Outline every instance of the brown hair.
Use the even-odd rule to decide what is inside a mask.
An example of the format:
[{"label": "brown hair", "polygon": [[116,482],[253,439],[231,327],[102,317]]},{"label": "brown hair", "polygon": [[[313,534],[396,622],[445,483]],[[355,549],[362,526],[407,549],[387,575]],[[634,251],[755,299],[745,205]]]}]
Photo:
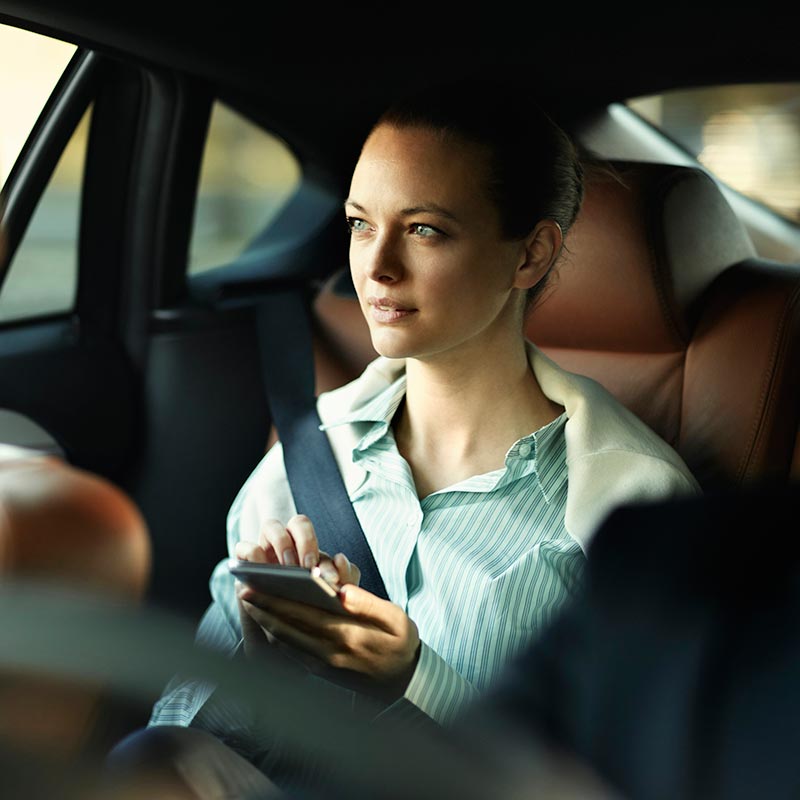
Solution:
[{"label": "brown hair", "polygon": [[[490,173],[487,191],[499,213],[503,235],[510,239],[523,239],[543,218],[556,221],[565,235],[575,220],[583,199],[583,169],[577,148],[565,132],[535,103],[510,84],[494,80],[472,80],[463,82],[430,87],[398,100],[381,115],[378,122],[399,127],[421,127],[480,145],[488,154]],[[529,292],[529,301],[540,292],[547,280],[543,280]]]}]

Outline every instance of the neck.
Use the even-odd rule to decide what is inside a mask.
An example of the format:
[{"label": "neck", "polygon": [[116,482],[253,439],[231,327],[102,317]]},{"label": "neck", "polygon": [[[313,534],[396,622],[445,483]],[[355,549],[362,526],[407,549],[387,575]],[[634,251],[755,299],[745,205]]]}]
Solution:
[{"label": "neck", "polygon": [[434,358],[406,360],[407,390],[405,404],[396,417],[395,431],[399,449],[411,466],[420,496],[475,474],[481,474],[502,467],[506,452],[515,441],[531,433],[556,418],[564,410],[545,397],[529,365],[524,340],[519,336],[512,345],[507,344],[491,353],[483,352],[479,360]]}]

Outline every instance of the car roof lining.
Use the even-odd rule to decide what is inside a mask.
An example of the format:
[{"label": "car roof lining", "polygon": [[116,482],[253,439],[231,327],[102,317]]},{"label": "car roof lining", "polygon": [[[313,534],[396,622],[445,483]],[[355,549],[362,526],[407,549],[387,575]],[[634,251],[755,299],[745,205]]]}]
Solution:
[{"label": "car roof lining", "polygon": [[[170,15],[148,8],[147,3],[65,7],[61,0],[0,0],[0,21],[20,25],[42,33],[71,38],[77,44],[187,72],[231,89],[283,102],[298,115],[307,107],[308,92],[326,99],[332,109],[358,118],[380,106],[397,91],[471,70],[477,74],[491,69],[528,74],[545,97],[569,99],[569,93],[580,92],[587,100],[605,103],[673,88],[740,82],[787,80],[797,76],[791,56],[797,44],[793,26],[776,26],[771,18],[762,35],[757,20],[725,26],[717,10],[694,8],[689,21],[670,11],[649,8],[637,27],[634,12],[627,12],[625,22],[598,24],[560,21],[557,27],[539,12],[529,21],[518,11],[504,17],[500,8],[495,16],[506,29],[491,35],[498,20],[464,19],[458,36],[411,36],[404,25],[387,25],[367,36],[357,24],[315,35],[296,21],[303,17],[295,3],[282,20],[279,9],[269,8],[269,25],[254,19],[252,4],[230,0],[225,7],[232,26],[215,14],[195,13]],[[536,35],[549,24],[545,35],[510,37],[508,27],[527,23]],[[319,21],[317,6],[309,6],[308,14]]]}]

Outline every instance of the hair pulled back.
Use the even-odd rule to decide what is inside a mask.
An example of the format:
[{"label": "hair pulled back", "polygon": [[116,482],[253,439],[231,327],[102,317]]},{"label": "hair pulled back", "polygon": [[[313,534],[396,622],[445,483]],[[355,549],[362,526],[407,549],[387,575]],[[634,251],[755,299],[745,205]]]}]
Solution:
[{"label": "hair pulled back", "polygon": [[423,88],[418,93],[399,99],[377,121],[399,127],[423,127],[439,133],[445,138],[453,137],[480,145],[489,157],[489,196],[499,213],[502,232],[509,239],[523,239],[543,218],[556,221],[565,235],[575,220],[583,200],[583,170],[577,149],[565,132],[536,104],[508,83],[475,80]]}]

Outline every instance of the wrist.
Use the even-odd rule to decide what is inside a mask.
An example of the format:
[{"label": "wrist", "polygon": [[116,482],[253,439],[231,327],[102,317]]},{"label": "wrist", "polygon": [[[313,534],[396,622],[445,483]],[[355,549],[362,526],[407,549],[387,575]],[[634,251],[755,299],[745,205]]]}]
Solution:
[{"label": "wrist", "polygon": [[421,643],[418,639],[416,647],[409,662],[403,670],[398,673],[383,685],[383,699],[391,703],[404,695],[415,672],[419,661],[421,649]]}]

